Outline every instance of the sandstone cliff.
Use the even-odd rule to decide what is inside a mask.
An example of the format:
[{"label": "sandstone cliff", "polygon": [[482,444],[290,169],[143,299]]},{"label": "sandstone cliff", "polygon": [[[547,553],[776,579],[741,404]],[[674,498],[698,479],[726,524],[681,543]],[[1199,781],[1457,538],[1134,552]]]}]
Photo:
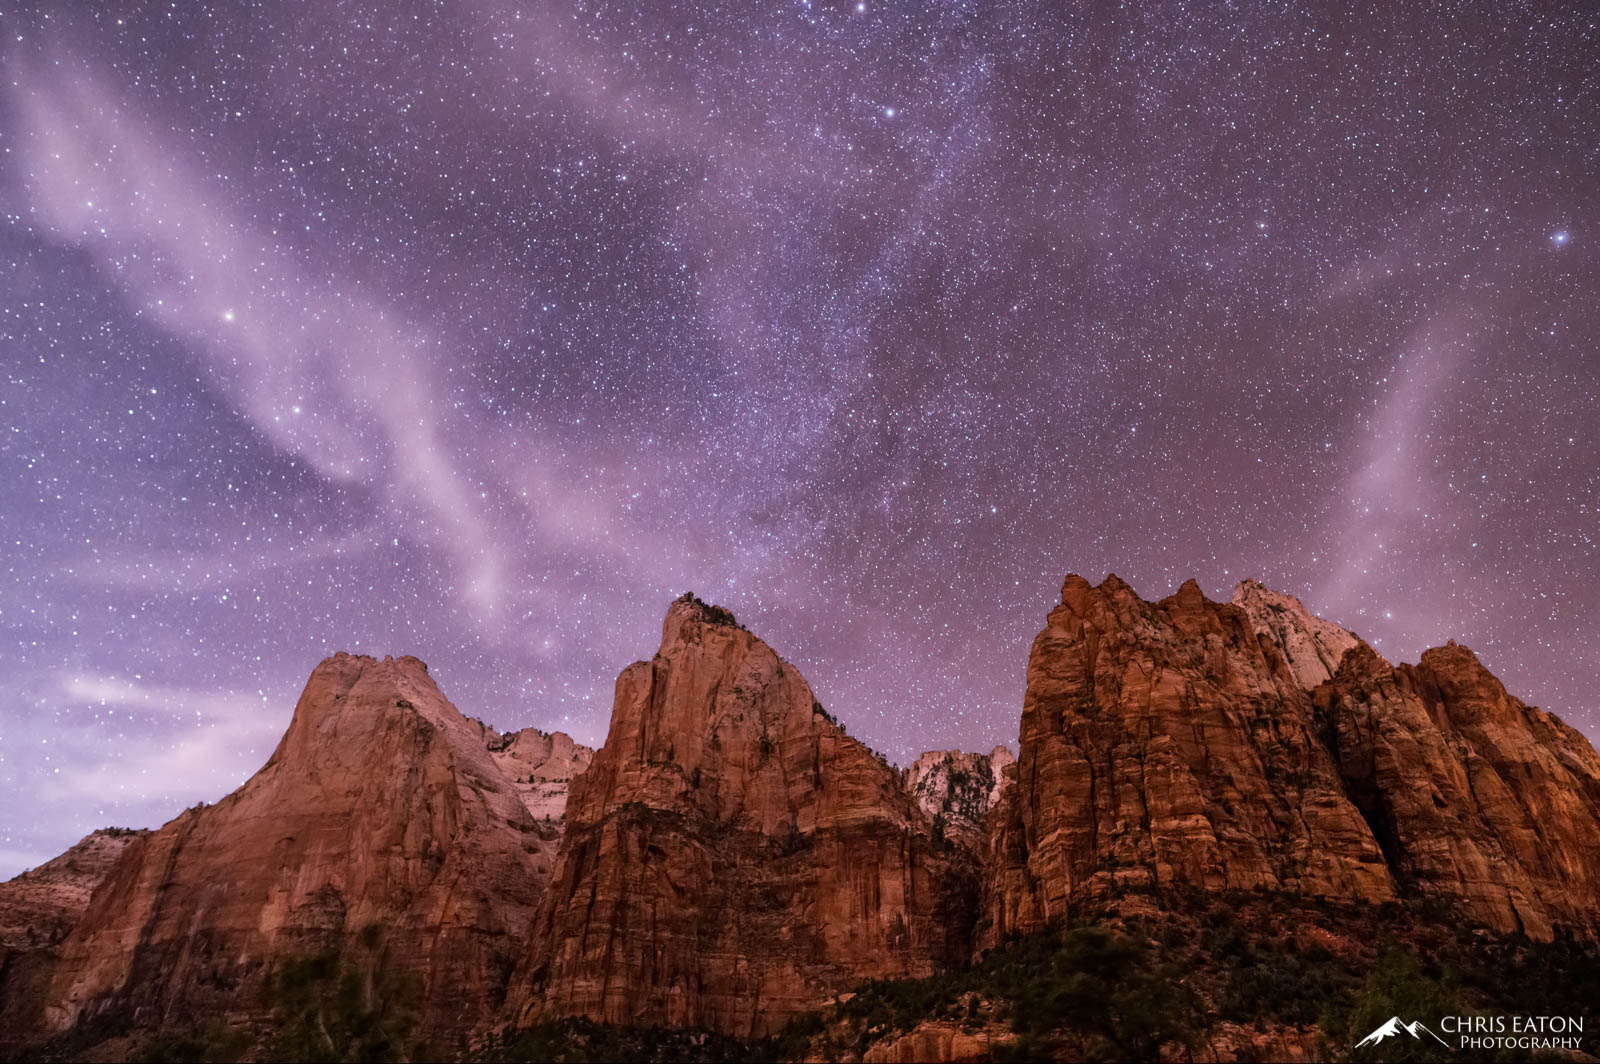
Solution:
[{"label": "sandstone cliff", "polygon": [[547,1011],[623,1024],[701,1026],[739,1037],[766,1034],[866,977],[923,975],[966,958],[972,911],[973,871],[952,848],[940,853],[927,818],[906,793],[895,770],[831,721],[797,670],[722,611],[686,596],[668,610],[660,649],[651,661],[632,664],[618,679],[609,736],[588,770],[574,781],[558,863],[519,990],[524,1021]]},{"label": "sandstone cliff", "polygon": [[1417,665],[1391,666],[1366,645],[1346,657],[1336,676],[1314,693],[1318,717],[1356,803],[1366,815],[1403,888],[1456,905],[1474,920],[1501,931],[1522,931],[1537,939],[1550,939],[1558,927],[1592,939],[1600,938],[1600,757],[1581,735],[1554,716],[1514,699],[1467,648],[1453,644],[1425,652]]},{"label": "sandstone cliff", "polygon": [[1006,783],[1005,768],[1015,763],[1015,756],[1005,746],[997,746],[988,755],[955,751],[928,751],[919,756],[907,771],[905,787],[934,824],[952,838],[979,851],[983,848],[987,812],[996,803]]},{"label": "sandstone cliff", "polygon": [[182,1027],[221,1017],[244,1022],[262,1015],[264,977],[297,957],[347,949],[355,938],[381,945],[383,965],[415,981],[420,1030],[437,1045],[460,1044],[466,1033],[495,1012],[543,888],[539,855],[553,847],[554,831],[543,832],[483,743],[483,734],[443,697],[420,660],[376,659],[340,654],[320,664],[310,677],[287,733],[264,768],[216,805],[196,807],[129,846],[62,947],[46,1019],[54,1031],[89,1020],[104,1029]]},{"label": "sandstone cliff", "polygon": [[990,818],[985,896],[989,922],[982,941],[1038,927],[1082,904],[1156,908],[1165,888],[1262,890],[1365,903],[1400,898],[1436,900],[1473,923],[1547,940],[1561,931],[1600,940],[1600,757],[1576,730],[1510,696],[1468,650],[1453,644],[1426,652],[1418,665],[1392,666],[1352,633],[1310,615],[1298,601],[1246,580],[1233,595],[1237,605],[1209,602],[1192,581],[1160,603],[1145,602],[1114,576],[1096,588],[1072,575],[1031,651],[1016,777]]},{"label": "sandstone cliff", "polygon": [[30,1035],[42,1025],[46,996],[61,942],[87,909],[92,894],[129,845],[149,832],[117,829],[95,831],[57,857],[0,885],[0,1053],[8,1055],[25,1045]]},{"label": "sandstone cliff", "polygon": [[553,822],[562,820],[572,779],[587,768],[595,752],[590,748],[576,743],[563,732],[546,733],[535,728],[527,728],[501,736],[489,729],[486,735],[486,744],[495,762],[512,781],[518,796],[535,819]]},{"label": "sandstone cliff", "polygon": [[1192,581],[1160,603],[1145,602],[1114,575],[1097,587],[1071,575],[1030,653],[1015,787],[1009,788],[992,822],[986,940],[1036,928],[1080,905],[1169,888],[1269,890],[1369,901],[1393,898],[1394,885],[1373,832],[1347,796],[1334,758],[1313,730],[1311,700],[1273,640],[1259,638],[1244,609],[1207,600]]},{"label": "sandstone cliff", "polygon": [[1237,585],[1230,601],[1244,610],[1256,632],[1268,638],[1282,653],[1299,685],[1309,690],[1333,676],[1346,652],[1357,645],[1366,646],[1359,637],[1338,625],[1312,614],[1296,597],[1270,589],[1253,579],[1247,579]]}]

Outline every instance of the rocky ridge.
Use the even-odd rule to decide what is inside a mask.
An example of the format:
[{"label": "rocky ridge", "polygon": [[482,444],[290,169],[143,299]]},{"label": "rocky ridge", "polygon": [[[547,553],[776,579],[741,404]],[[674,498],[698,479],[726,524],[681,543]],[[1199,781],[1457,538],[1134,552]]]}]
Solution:
[{"label": "rocky ridge", "polygon": [[552,1012],[614,1023],[702,1027],[737,1037],[763,1036],[866,978],[926,975],[968,956],[975,868],[934,845],[931,823],[907,794],[895,769],[833,722],[795,668],[722,610],[686,596],[668,610],[657,655],[628,667],[618,678],[609,735],[589,768],[574,782],[556,871],[535,930],[531,956],[518,978],[523,1023]]},{"label": "rocky ridge", "polygon": [[25,1044],[18,1034],[38,1030],[48,997],[48,990],[61,943],[86,911],[93,893],[129,845],[150,833],[142,830],[106,829],[95,831],[53,859],[0,885],[0,1053],[7,1053]]},{"label": "rocky ridge", "polygon": [[127,848],[62,946],[45,1016],[47,1028],[198,1023],[223,1015],[243,1022],[261,1021],[269,973],[296,958],[335,955],[380,943],[384,965],[416,977],[414,1008],[421,1033],[437,1045],[464,1044],[465,1036],[493,1016],[543,890],[558,831],[535,820],[486,746],[480,729],[453,708],[415,657],[376,659],[339,653],[314,669],[281,744],[258,774],[214,805],[195,807]]},{"label": "rocky ridge", "polygon": [[[1244,581],[1228,603],[1210,601],[1193,582],[1152,603],[1112,575],[1097,587],[1070,575],[1029,656],[1018,756],[930,750],[903,773],[844,732],[793,667],[724,610],[685,595],[668,609],[658,653],[620,673],[607,743],[597,752],[535,728],[504,734],[458,713],[417,660],[335,655],[314,670],[284,739],[261,772],[218,804],[191,809],[155,833],[99,833],[0,891],[0,1051],[31,1047],[41,1031],[154,1032],[216,1019],[261,1033],[277,1022],[268,998],[273,974],[322,955],[400,973],[417,1038],[450,1053],[493,1030],[571,1017],[617,1025],[704,1028],[740,1039],[759,1038],[847,996],[865,980],[933,977],[961,969],[985,947],[1066,919],[1177,925],[1177,912],[1217,911],[1244,897],[1306,915],[1284,926],[1333,943],[1365,913],[1447,912],[1466,924],[1537,941],[1600,943],[1600,756],[1572,727],[1510,696],[1469,650],[1452,644],[1395,667],[1352,633],[1313,616],[1295,599]],[[964,1059],[1006,1041],[1004,1005],[933,1014],[850,1052],[876,1059]],[[1282,1024],[1254,1027],[1235,1019],[1205,1033],[1210,1054],[1313,1052]],[[875,1028],[865,1012],[849,1027],[858,1040]]]}]

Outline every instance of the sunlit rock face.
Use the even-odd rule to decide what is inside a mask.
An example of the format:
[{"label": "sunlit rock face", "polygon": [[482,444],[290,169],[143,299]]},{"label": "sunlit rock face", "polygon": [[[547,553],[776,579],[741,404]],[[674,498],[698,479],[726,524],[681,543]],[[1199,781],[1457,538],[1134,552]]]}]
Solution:
[{"label": "sunlit rock face", "polygon": [[589,766],[594,754],[593,749],[574,742],[570,736],[562,732],[546,733],[533,727],[502,735],[486,728],[485,742],[495,762],[512,781],[517,794],[534,818],[554,823],[562,820],[572,779]]},{"label": "sunlit rock face", "polygon": [[987,815],[998,799],[1006,783],[1005,768],[1015,763],[1015,756],[1005,746],[997,746],[988,754],[946,750],[928,751],[919,756],[906,773],[906,787],[923,811],[943,833],[975,849],[982,849]]},{"label": "sunlit rock face", "polygon": [[722,610],[685,597],[669,608],[656,657],[629,667],[619,676],[609,735],[588,770],[574,780],[557,868],[517,993],[526,1019],[547,1011],[619,1023],[706,1027],[741,1037],[768,1033],[867,977],[925,975],[968,956],[976,870],[961,850],[934,840],[931,822],[905,790],[899,773],[829,718],[798,671]]},{"label": "sunlit rock face", "polygon": [[1364,643],[1358,636],[1334,623],[1314,615],[1294,596],[1275,591],[1251,578],[1237,584],[1231,599],[1232,603],[1244,610],[1256,632],[1267,637],[1285,657],[1291,671],[1301,686],[1309,690],[1333,677],[1347,651]]},{"label": "sunlit rock face", "polygon": [[215,804],[192,808],[159,830],[129,845],[62,946],[45,1013],[49,1029],[59,1031],[89,1019],[128,1026],[197,1024],[217,1018],[250,1019],[263,1008],[262,979],[284,959],[343,948],[364,932],[381,940],[387,967],[416,978],[421,1032],[439,1045],[463,1044],[468,1032],[494,1015],[545,885],[558,829],[535,819],[485,744],[482,726],[463,717],[439,691],[421,660],[336,655],[314,669],[283,740],[265,766],[240,788]]},{"label": "sunlit rock face", "polygon": [[1311,700],[1276,644],[1258,636],[1248,614],[1237,606],[1209,601],[1192,581],[1161,602],[1145,602],[1114,575],[1097,587],[1071,575],[1030,653],[1015,786],[1008,789],[992,819],[988,874],[989,940],[1042,926],[1082,903],[1121,899],[1167,888],[1271,890],[1376,902],[1394,897],[1392,877],[1366,820],[1347,796],[1337,763],[1314,730]]},{"label": "sunlit rock face", "polygon": [[1453,643],[1425,652],[1417,665],[1392,666],[1364,645],[1347,656],[1335,677],[1313,693],[1319,722],[1341,766],[1350,794],[1369,819],[1401,885],[1409,892],[1450,902],[1469,918],[1498,930],[1547,940],[1562,929],[1590,939],[1600,938],[1600,758],[1583,736],[1553,715],[1514,699],[1469,649]]}]

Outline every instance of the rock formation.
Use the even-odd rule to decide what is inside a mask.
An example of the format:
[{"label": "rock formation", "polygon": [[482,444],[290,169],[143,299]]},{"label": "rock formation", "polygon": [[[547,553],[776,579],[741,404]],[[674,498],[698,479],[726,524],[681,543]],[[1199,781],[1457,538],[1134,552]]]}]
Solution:
[{"label": "rock formation", "polygon": [[[871,978],[919,977],[967,963],[978,948],[1061,918],[1109,908],[1180,932],[1195,896],[1224,890],[1265,891],[1262,903],[1330,919],[1330,940],[1361,935],[1363,906],[1398,899],[1385,918],[1433,928],[1436,913],[1499,931],[1600,941],[1600,756],[1572,727],[1510,696],[1469,650],[1452,644],[1393,667],[1358,637],[1250,580],[1219,604],[1190,582],[1161,602],[1146,602],[1113,575],[1096,588],[1071,575],[1029,655],[1018,755],[929,751],[903,775],[847,733],[819,704],[799,672],[722,610],[685,595],[668,609],[658,654],[620,673],[607,743],[599,752],[532,728],[505,734],[457,713],[416,658],[331,657],[313,672],[282,742],[258,774],[216,805],[194,807],[156,832],[96,832],[57,859],[0,886],[0,1056],[37,1051],[46,1034],[67,1032],[48,1052],[123,1055],[143,1037],[222,1019],[270,1055],[278,974],[317,956],[397,973],[384,986],[432,1049],[452,1054],[497,1025],[573,1015],[625,1026],[705,1027],[740,1039],[763,1036]],[[851,1049],[873,1059],[961,1059],[1007,1041],[1005,1015],[977,1019],[944,1011]],[[1215,1057],[1311,1054],[1313,1029],[1238,1023],[1213,1026],[1203,1050]]]},{"label": "rock formation", "polygon": [[590,748],[576,743],[563,732],[547,733],[534,728],[499,735],[490,730],[486,734],[486,744],[495,762],[513,782],[517,795],[535,819],[556,822],[563,818],[572,779],[588,767],[595,752]]},{"label": "rock formation", "polygon": [[106,828],[92,833],[57,857],[0,885],[0,1054],[8,1056],[25,1045],[25,1035],[40,1028],[46,995],[61,943],[86,910],[94,889],[100,884],[129,845],[149,832]]},{"label": "rock formation", "polygon": [[1559,927],[1592,939],[1600,938],[1600,757],[1581,735],[1554,716],[1512,698],[1469,649],[1453,644],[1424,652],[1418,665],[1391,666],[1365,644],[1346,657],[1336,676],[1314,692],[1317,714],[1353,798],[1368,819],[1402,886],[1427,897],[1444,899],[1487,926],[1549,940]]},{"label": "rock formation", "polygon": [[1392,666],[1353,634],[1308,613],[1298,601],[1247,581],[1234,592],[1235,605],[1210,602],[1192,581],[1160,603],[1144,602],[1113,575],[1097,588],[1072,575],[1030,655],[1016,784],[1005,792],[990,822],[984,942],[1037,927],[1083,903],[1137,907],[1140,894],[1169,888],[1266,890],[1355,902],[1431,898],[1486,927],[1547,940],[1562,930],[1600,940],[1600,757],[1574,728],[1511,697],[1469,651],[1453,644],[1426,652],[1418,665]]},{"label": "rock formation", "polygon": [[1266,587],[1254,579],[1246,579],[1236,586],[1231,599],[1232,603],[1244,610],[1256,632],[1267,637],[1282,653],[1300,686],[1308,690],[1331,678],[1348,650],[1364,643],[1357,635],[1335,624],[1311,614],[1298,598]]},{"label": "rock formation", "polygon": [[1015,786],[1009,789],[994,820],[988,873],[989,941],[1069,914],[1075,905],[1170,888],[1272,890],[1377,902],[1395,893],[1381,850],[1361,814],[1346,796],[1336,763],[1313,729],[1310,699],[1274,642],[1258,636],[1244,609],[1207,600],[1192,580],[1160,603],[1145,602],[1114,575],[1095,588],[1073,574],[1030,653]]},{"label": "rock formation", "polygon": [[867,977],[925,975],[968,956],[974,872],[953,848],[936,846],[929,821],[904,790],[897,772],[828,717],[797,670],[722,611],[686,596],[671,605],[655,659],[630,666],[619,676],[608,739],[572,790],[556,873],[540,915],[533,952],[519,980],[525,1021],[546,1011],[618,1023],[706,1027],[738,1037],[766,1034]]},{"label": "rock formation", "polygon": [[962,1024],[948,1021],[930,1020],[905,1033],[884,1039],[872,1045],[862,1057],[864,1064],[957,1064],[961,1062],[980,1062],[994,1060],[997,1053],[1015,1041],[1015,1036],[1003,1025]]},{"label": "rock formation", "polygon": [[1004,769],[1015,763],[1015,756],[1005,746],[996,746],[989,755],[956,751],[928,751],[919,756],[907,771],[905,787],[936,826],[951,837],[977,850],[982,849],[987,813],[998,799],[1005,784]]},{"label": "rock formation", "polygon": [[444,698],[419,660],[336,655],[314,669],[279,748],[255,776],[215,805],[195,807],[129,847],[62,946],[46,1020],[57,1032],[88,1020],[104,1027],[181,1027],[221,1016],[245,1021],[262,1014],[264,977],[289,959],[381,940],[384,963],[416,980],[421,1031],[437,1045],[460,1044],[466,1033],[495,1013],[543,889],[539,857],[554,846],[555,830],[542,830],[486,748],[481,732]]}]

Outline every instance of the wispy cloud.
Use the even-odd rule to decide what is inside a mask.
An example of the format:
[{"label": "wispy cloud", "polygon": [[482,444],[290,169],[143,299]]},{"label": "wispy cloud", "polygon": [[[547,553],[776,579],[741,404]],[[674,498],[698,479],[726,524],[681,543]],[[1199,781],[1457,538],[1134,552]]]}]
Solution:
[{"label": "wispy cloud", "polygon": [[280,232],[265,230],[223,207],[225,177],[201,174],[184,151],[123,110],[120,95],[107,91],[88,69],[75,79],[53,78],[48,90],[33,84],[15,93],[22,119],[20,145],[34,203],[53,237],[91,252],[138,312],[187,342],[239,410],[272,442],[333,482],[386,482],[391,506],[424,517],[415,527],[454,559],[467,603],[484,614],[497,607],[507,565],[454,441],[466,428],[451,421],[432,353],[442,339],[351,281],[332,283]]},{"label": "wispy cloud", "polygon": [[1356,617],[1373,601],[1393,598],[1393,580],[1387,557],[1419,550],[1444,521],[1442,487],[1437,481],[1440,415],[1449,413],[1448,405],[1461,369],[1475,350],[1471,312],[1455,307],[1433,317],[1413,331],[1394,354],[1394,366],[1351,435],[1364,438],[1360,462],[1346,481],[1337,486],[1334,518],[1328,524],[1337,567],[1319,597],[1334,616]]}]

